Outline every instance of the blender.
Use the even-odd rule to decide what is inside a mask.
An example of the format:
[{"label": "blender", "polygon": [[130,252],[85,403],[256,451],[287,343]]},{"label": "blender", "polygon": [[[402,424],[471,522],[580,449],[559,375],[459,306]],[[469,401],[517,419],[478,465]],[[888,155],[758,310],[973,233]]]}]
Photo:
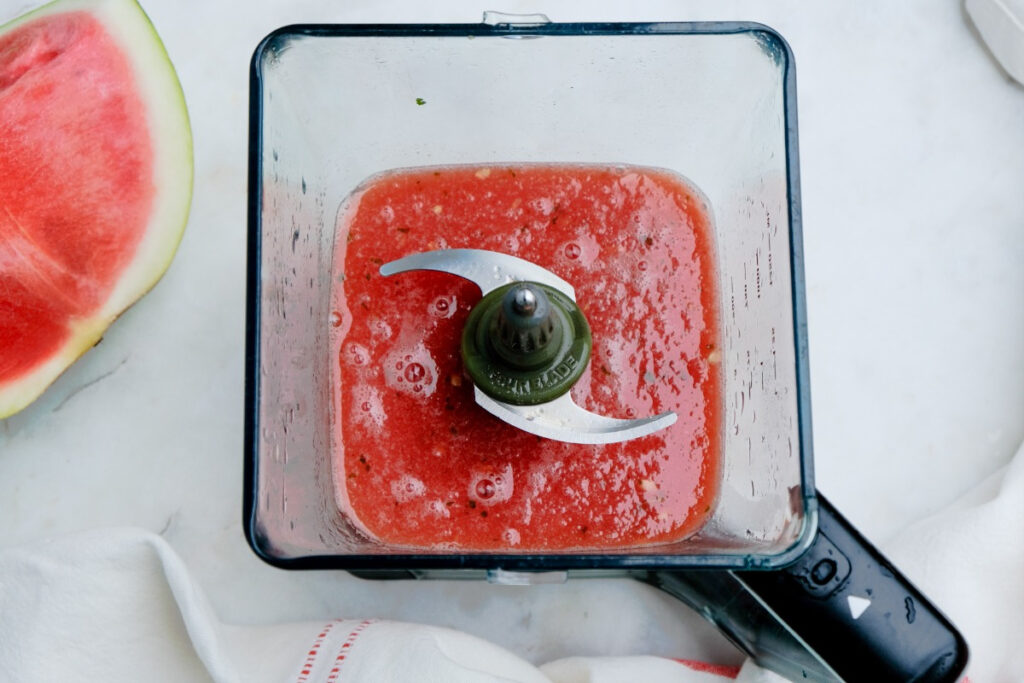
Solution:
[{"label": "blender", "polygon": [[[280,568],[339,568],[370,579],[466,578],[516,584],[618,574],[650,583],[687,602],[762,666],[798,680],[954,681],[966,664],[967,646],[950,622],[838,513],[814,488],[800,212],[794,62],[786,41],[766,26],[744,23],[557,24],[538,16],[487,14],[482,24],[418,25],[300,25],[278,29],[261,43],[253,56],[251,78],[244,528],[255,553]],[[333,417],[349,388],[337,370],[336,292],[348,275],[337,264],[353,208],[372,184],[394,170],[539,169],[552,166],[677,174],[707,212],[716,312],[718,398],[713,495],[696,528],[658,543],[465,544],[456,535],[425,544],[382,541],[345,504],[338,455],[346,446]],[[674,409],[620,416],[589,408],[572,395],[608,334],[589,327],[585,283],[562,276],[550,254],[485,248],[468,238],[456,248],[428,239],[375,264],[363,275],[392,294],[365,301],[367,311],[403,311],[408,278],[424,271],[463,281],[469,323],[451,350],[467,370],[453,390],[472,398],[452,413],[474,411],[520,437],[598,449],[655,439],[686,422]],[[571,364],[563,385],[524,402],[518,385]]]}]

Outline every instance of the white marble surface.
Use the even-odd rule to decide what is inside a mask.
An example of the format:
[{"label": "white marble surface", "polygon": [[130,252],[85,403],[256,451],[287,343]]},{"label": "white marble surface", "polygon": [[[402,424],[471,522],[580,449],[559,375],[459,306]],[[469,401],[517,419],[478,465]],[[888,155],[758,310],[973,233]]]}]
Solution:
[{"label": "white marble surface", "polygon": [[[572,654],[648,653],[736,662],[738,654],[709,627],[674,601],[634,582],[602,580],[529,588],[498,587],[475,583],[366,583],[337,572],[289,573],[264,565],[249,551],[241,532],[247,79],[248,57],[262,36],[280,25],[303,22],[478,21],[482,8],[516,12],[546,11],[554,21],[739,19],[765,21],[787,38],[796,54],[817,479],[819,486],[870,537],[881,542],[908,523],[939,508],[1007,461],[1024,435],[1024,88],[1010,81],[990,58],[956,0],[885,3],[712,2],[506,2],[496,8],[458,2],[198,1],[149,0],[145,5],[179,71],[190,110],[195,139],[196,187],[190,224],[174,264],[158,287],[111,328],[105,338],[27,410],[0,423],[0,547],[101,525],[137,525],[161,532],[184,557],[223,620],[240,624],[341,617],[387,617],[453,626],[491,639],[536,662]],[[0,0],[0,18],[30,7],[18,0]]]}]

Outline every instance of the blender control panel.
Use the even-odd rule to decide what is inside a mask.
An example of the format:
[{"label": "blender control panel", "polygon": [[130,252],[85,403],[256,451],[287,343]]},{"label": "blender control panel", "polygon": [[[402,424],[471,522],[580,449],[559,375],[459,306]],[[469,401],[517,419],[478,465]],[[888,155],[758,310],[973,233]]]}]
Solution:
[{"label": "blender control panel", "polygon": [[800,636],[807,647],[828,663],[843,680],[914,681],[925,683],[953,683],[966,665],[967,645],[945,617],[820,495],[819,532],[813,544],[797,562],[782,571],[733,573],[772,612]]}]

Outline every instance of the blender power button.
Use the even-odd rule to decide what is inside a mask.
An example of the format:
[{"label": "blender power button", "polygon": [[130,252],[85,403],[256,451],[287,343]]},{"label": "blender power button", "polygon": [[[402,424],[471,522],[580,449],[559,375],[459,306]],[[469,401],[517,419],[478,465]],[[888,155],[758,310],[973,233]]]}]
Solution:
[{"label": "blender power button", "polygon": [[835,576],[837,569],[836,563],[830,559],[822,559],[812,567],[810,574],[810,578],[812,582],[818,585],[826,585]]},{"label": "blender power button", "polygon": [[820,530],[810,549],[796,563],[784,571],[803,588],[804,592],[813,598],[825,599],[839,589],[849,576],[852,565],[846,555]]}]

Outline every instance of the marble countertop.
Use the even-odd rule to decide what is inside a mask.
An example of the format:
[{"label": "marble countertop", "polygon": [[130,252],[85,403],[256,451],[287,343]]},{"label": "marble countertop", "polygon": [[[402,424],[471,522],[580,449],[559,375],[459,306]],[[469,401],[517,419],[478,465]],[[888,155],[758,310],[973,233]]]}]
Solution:
[{"label": "marble countertop", "polygon": [[[817,484],[853,523],[876,542],[944,506],[1006,462],[1024,437],[1024,89],[1010,80],[991,58],[958,3],[913,2],[856,4],[739,1],[552,3],[547,6],[515,0],[496,8],[451,0],[330,3],[325,0],[226,2],[150,0],[144,3],[182,79],[194,131],[196,172],[191,220],[176,259],[164,279],[33,405],[0,425],[0,547],[88,528],[133,524],[161,533],[180,553],[224,622],[254,624],[303,619],[382,617],[451,626],[490,639],[537,663],[572,654],[654,654],[737,663],[740,654],[696,615],[659,592],[628,580],[591,580],[525,588],[470,582],[364,582],[337,571],[286,572],[263,564],[248,548],[241,531],[248,61],[261,37],[284,24],[316,22],[476,22],[484,9],[548,13],[552,20],[755,20],[773,26],[792,44],[798,71],[802,187]],[[0,0],[0,17],[10,17],[30,7],[16,0]]]}]

